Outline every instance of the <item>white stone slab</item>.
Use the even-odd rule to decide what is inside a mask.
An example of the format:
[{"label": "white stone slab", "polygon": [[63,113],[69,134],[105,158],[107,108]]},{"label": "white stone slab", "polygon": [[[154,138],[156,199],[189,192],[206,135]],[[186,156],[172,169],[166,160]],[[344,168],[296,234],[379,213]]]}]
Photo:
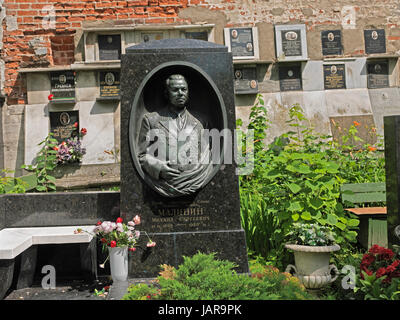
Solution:
[{"label": "white stone slab", "polygon": [[383,117],[391,115],[400,115],[400,88],[381,88],[379,89],[370,89],[369,93],[374,120],[378,134],[383,136],[384,132],[384,128]]},{"label": "white stone slab", "polygon": [[114,107],[110,104],[102,104],[94,102],[78,102],[77,106],[79,110],[80,124],[80,128],[87,128],[87,133],[82,140],[82,146],[87,149],[82,161],[82,165],[91,164],[97,164],[114,163],[114,158],[103,151],[108,150],[114,150]]},{"label": "white stone slab", "polygon": [[42,104],[48,102],[48,95],[50,94],[51,86],[49,73],[45,72],[41,73],[27,73],[27,96],[28,104]]},{"label": "white stone slab", "polygon": [[331,135],[329,113],[326,104],[325,95],[325,91],[315,91],[311,92],[303,92],[303,103],[302,107],[304,111],[304,114],[314,128],[316,132],[323,134]]},{"label": "white stone slab", "polygon": [[[350,61],[346,61],[345,63],[346,77],[346,88],[349,89],[363,88],[367,88],[367,79],[366,62],[366,58],[357,58],[355,59]],[[341,62],[336,62],[339,63]]]},{"label": "white stone slab", "polygon": [[350,89],[344,90],[340,89],[334,90],[326,90],[325,94],[327,110],[330,117],[333,116],[346,116],[361,115],[372,114],[371,104],[368,92],[368,89]]},{"label": "white stone slab", "polygon": [[[89,243],[93,238],[92,232],[95,226],[64,226],[62,227],[43,227],[21,228],[7,228],[0,231],[0,259],[12,259],[14,258],[32,245],[49,244],[78,243]],[[79,228],[86,231],[78,234],[73,233]]]},{"label": "white stone slab", "polygon": [[76,101],[92,101],[96,99],[100,94],[99,86],[100,87],[98,76],[99,78],[98,71],[80,71],[82,72],[77,72],[76,81],[75,91],[76,95]]},{"label": "white stone slab", "polygon": [[302,74],[302,79],[303,91],[317,91],[324,90],[323,67],[323,62],[321,61],[309,61],[306,63],[302,63],[303,67]]},{"label": "white stone slab", "polygon": [[25,127],[24,134],[25,132],[24,159],[24,164],[33,164],[33,161],[42,147],[42,146],[37,145],[45,139],[49,132],[49,120],[48,109],[46,104],[37,104],[33,105],[25,105],[25,118],[24,116]]}]

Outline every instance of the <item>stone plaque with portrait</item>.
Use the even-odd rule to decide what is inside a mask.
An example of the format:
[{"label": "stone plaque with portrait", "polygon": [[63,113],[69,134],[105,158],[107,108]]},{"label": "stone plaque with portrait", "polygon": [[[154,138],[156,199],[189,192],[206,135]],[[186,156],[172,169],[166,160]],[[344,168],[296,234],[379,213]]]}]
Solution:
[{"label": "stone plaque with portrait", "polygon": [[98,35],[99,56],[99,60],[119,60],[121,57],[121,35],[119,34],[113,34],[109,35]]},{"label": "stone plaque with portrait", "polygon": [[306,33],[305,25],[275,25],[276,51],[277,57],[279,61],[285,61],[304,60],[308,58],[307,48]]},{"label": "stone plaque with portrait", "polygon": [[386,45],[385,30],[383,29],[378,29],[374,30],[364,30],[365,51],[367,54],[386,53]]},{"label": "stone plaque with portrait", "polygon": [[367,63],[367,71],[368,75],[367,80],[368,84],[368,88],[380,88],[389,87],[389,77],[388,72],[389,74],[388,60],[384,60],[380,61],[371,61]]},{"label": "stone plaque with portrait", "polygon": [[294,65],[290,66],[285,65],[281,65],[280,64],[279,69],[280,91],[287,91],[302,90],[301,70],[301,66],[299,65]]},{"label": "stone plaque with portrait", "polygon": [[343,64],[330,64],[328,65],[324,65],[323,67],[324,83],[324,88],[327,89],[345,89],[346,87],[345,72],[345,65]]},{"label": "stone plaque with portrait", "polygon": [[59,143],[73,137],[78,136],[79,130],[79,111],[62,111],[58,112],[49,112],[50,124],[50,132],[53,133],[53,136]]},{"label": "stone plaque with portrait", "polygon": [[341,55],[343,52],[342,47],[342,43],[341,30],[329,30],[325,31],[322,31],[321,34],[322,49],[322,53],[324,56],[331,55]]},{"label": "stone plaque with portrait", "polygon": [[100,71],[99,76],[100,74],[100,97],[119,97],[120,95],[120,72],[116,71]]},{"label": "stone plaque with portrait", "polygon": [[225,28],[225,43],[228,47],[232,54],[234,59],[249,59],[258,58],[259,54],[258,49],[258,41],[257,28],[250,28]]},{"label": "stone plaque with portrait", "polygon": [[50,75],[51,89],[51,93],[53,96],[52,100],[75,100],[75,71],[67,71],[51,72]]},{"label": "stone plaque with portrait", "polygon": [[241,65],[239,66],[235,66],[234,71],[234,86],[235,94],[251,94],[258,93],[258,89],[257,72],[256,66],[252,65]]}]

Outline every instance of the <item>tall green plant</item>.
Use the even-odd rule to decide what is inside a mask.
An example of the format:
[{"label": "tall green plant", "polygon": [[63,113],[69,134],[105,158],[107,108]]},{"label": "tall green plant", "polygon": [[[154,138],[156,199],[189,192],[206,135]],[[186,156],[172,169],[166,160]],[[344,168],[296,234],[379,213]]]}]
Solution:
[{"label": "tall green plant", "polygon": [[50,175],[57,165],[56,158],[57,151],[53,149],[58,145],[57,140],[53,138],[53,134],[49,132],[49,135],[41,142],[37,145],[42,146],[35,159],[36,165],[24,165],[21,167],[27,170],[35,172],[37,179],[37,191],[45,192],[54,191],[57,189],[55,184],[56,180],[54,176]]},{"label": "tall green plant", "polygon": [[[356,241],[358,218],[344,211],[340,197],[340,184],[348,182],[367,182],[382,181],[384,177],[384,158],[379,155],[376,147],[364,143],[363,149],[357,149],[354,144],[360,142],[356,123],[350,128],[340,144],[336,142],[329,136],[316,132],[305,115],[300,105],[296,104],[288,110],[289,119],[287,122],[290,130],[278,137],[267,147],[264,142],[269,124],[267,113],[260,96],[250,115],[250,123],[248,127],[255,131],[254,145],[255,169],[250,175],[240,177],[242,225],[247,234],[249,249],[268,258],[276,256],[278,265],[284,264],[284,235],[290,231],[293,223],[315,223],[332,228],[337,236],[335,241],[343,246]],[[274,221],[275,225],[265,221]],[[379,173],[372,177],[374,171]]]}]

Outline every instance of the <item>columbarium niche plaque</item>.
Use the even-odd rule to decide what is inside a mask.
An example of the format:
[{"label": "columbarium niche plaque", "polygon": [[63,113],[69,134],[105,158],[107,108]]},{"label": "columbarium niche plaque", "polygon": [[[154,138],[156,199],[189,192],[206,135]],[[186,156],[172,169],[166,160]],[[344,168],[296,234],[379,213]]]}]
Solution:
[{"label": "columbarium niche plaque", "polygon": [[67,139],[72,138],[78,136],[79,130],[79,111],[63,111],[59,112],[49,112],[50,124],[50,132],[53,133],[53,137],[60,143],[67,140]]},{"label": "columbarium niche plaque", "polygon": [[60,71],[58,72],[50,72],[51,92],[53,96],[52,101],[75,101],[75,71]]},{"label": "columbarium niche plaque", "polygon": [[257,72],[256,66],[252,65],[241,65],[239,66],[235,66],[234,71],[234,84],[235,94],[253,94],[258,93],[258,89]]},{"label": "columbarium niche plaque", "polygon": [[281,65],[280,64],[279,69],[280,91],[287,91],[302,90],[301,70],[301,66],[299,65],[293,65],[289,66],[285,65]]},{"label": "columbarium niche plaque", "polygon": [[326,31],[322,31],[321,34],[322,49],[322,53],[324,56],[329,55],[341,55],[342,53],[342,43],[341,30],[328,30]]},{"label": "columbarium niche plaque", "polygon": [[343,64],[331,64],[329,65],[324,65],[323,67],[324,83],[324,88],[327,89],[345,89],[346,87],[345,72],[345,65]]},{"label": "columbarium niche plaque", "polygon": [[389,77],[388,73],[389,71],[388,60],[381,60],[379,61],[371,61],[367,63],[368,81],[368,88],[382,88],[389,87]]},{"label": "columbarium niche plaque", "polygon": [[258,37],[257,28],[225,28],[224,31],[225,39],[225,43],[228,47],[229,51],[231,51],[234,59],[253,59],[259,57],[258,46]]},{"label": "columbarium niche plaque", "polygon": [[121,57],[121,35],[117,34],[113,34],[109,35],[98,35],[99,56],[99,60],[119,60]]},{"label": "columbarium niche plaque", "polygon": [[[127,48],[121,62],[121,210],[130,218],[137,214],[142,217],[142,228],[148,232],[157,245],[149,251],[132,253],[129,263],[132,277],[152,277],[158,274],[160,264],[177,265],[183,261],[183,255],[190,256],[199,251],[204,253],[217,252],[218,258],[230,260],[238,264],[238,272],[248,272],[245,234],[241,228],[238,177],[236,173],[236,164],[228,159],[225,163],[225,150],[233,150],[232,140],[228,137],[228,132],[235,132],[235,114],[232,55],[226,47],[210,42],[191,39],[166,39],[144,43]],[[211,131],[219,134],[208,137]]]},{"label": "columbarium niche plaque", "polygon": [[100,97],[103,98],[118,98],[120,95],[120,72],[118,71],[101,71],[100,73],[99,71],[100,81]]},{"label": "columbarium niche plaque", "polygon": [[275,27],[276,49],[276,53],[279,61],[301,60],[305,60],[308,56],[307,49],[306,32],[305,25],[276,25]]},{"label": "columbarium niche plaque", "polygon": [[375,30],[364,30],[365,52],[368,54],[382,53],[386,53],[386,45],[385,30],[383,29],[377,29]]},{"label": "columbarium niche plaque", "polygon": [[207,31],[200,31],[196,32],[192,31],[194,32],[185,32],[185,38],[188,39],[195,39],[199,40],[208,41],[208,35]]}]

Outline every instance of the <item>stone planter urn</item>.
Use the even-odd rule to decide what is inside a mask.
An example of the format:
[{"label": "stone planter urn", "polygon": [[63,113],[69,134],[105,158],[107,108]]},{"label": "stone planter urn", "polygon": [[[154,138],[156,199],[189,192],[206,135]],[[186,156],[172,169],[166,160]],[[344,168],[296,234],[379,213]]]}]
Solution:
[{"label": "stone planter urn", "polygon": [[[294,271],[294,276],[298,278],[303,285],[308,289],[318,289],[336,280],[338,276],[339,272],[336,266],[332,264],[329,264],[330,258],[330,253],[339,250],[340,246],[336,244],[329,246],[311,246],[291,244],[285,244],[286,249],[294,250],[295,266],[290,264],[286,267],[286,272],[293,273],[290,271]],[[336,274],[332,278],[332,271]]]}]

